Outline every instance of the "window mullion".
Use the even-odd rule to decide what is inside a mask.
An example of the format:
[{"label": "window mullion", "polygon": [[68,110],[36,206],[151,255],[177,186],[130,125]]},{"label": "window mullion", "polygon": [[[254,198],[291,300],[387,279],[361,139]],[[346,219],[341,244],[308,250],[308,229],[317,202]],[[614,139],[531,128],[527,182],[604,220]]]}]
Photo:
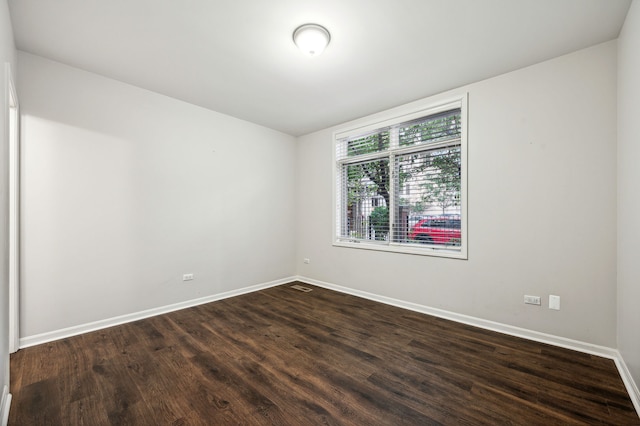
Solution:
[{"label": "window mullion", "polygon": [[387,152],[376,152],[374,153],[361,155],[347,158],[339,160],[338,163],[343,165],[348,164],[354,164],[361,163],[383,158],[387,158],[388,154]]},{"label": "window mullion", "polygon": [[394,126],[389,128],[389,134],[390,138],[389,143],[389,149],[392,150],[397,149],[400,145],[399,128],[398,126]]},{"label": "window mullion", "polygon": [[395,154],[392,152],[399,147],[399,129],[396,125],[389,129],[390,139],[390,150],[392,151],[389,155],[389,174],[390,178],[388,184],[390,206],[388,206],[389,224],[389,232],[388,236],[389,244],[394,242],[396,215],[396,188],[397,174],[395,168]]},{"label": "window mullion", "polygon": [[345,165],[340,165],[340,176],[341,174],[340,183],[341,205],[339,215],[340,213],[339,227],[340,225],[339,236],[343,237],[347,235],[348,229],[348,216],[347,207],[348,203],[347,188],[347,171]]}]

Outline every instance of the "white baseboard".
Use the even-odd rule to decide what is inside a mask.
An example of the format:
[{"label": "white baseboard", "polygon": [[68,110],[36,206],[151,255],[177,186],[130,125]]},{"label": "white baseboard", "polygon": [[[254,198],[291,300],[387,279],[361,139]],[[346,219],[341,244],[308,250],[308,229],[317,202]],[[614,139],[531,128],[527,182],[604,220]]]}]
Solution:
[{"label": "white baseboard", "polygon": [[[295,281],[299,281],[378,302],[434,316],[477,327],[556,346],[607,358],[614,361],[636,410],[640,416],[640,392],[619,351],[615,349],[530,330],[496,322],[417,304],[329,283],[301,276],[294,276],[218,294],[134,313],[45,333],[25,337],[20,339],[20,348],[24,348],[102,329],[162,314],[232,297],[260,290]],[[7,420],[11,401],[11,395],[5,385],[0,413],[5,425]]]},{"label": "white baseboard", "polygon": [[623,359],[618,350],[611,348],[548,334],[461,314],[404,301],[317,280],[297,275],[296,280],[332,290],[360,297],[370,300],[434,316],[473,326],[564,348],[607,358],[614,361],[636,410],[640,417],[640,392]]},{"label": "white baseboard", "polygon": [[640,417],[640,391],[631,374],[621,354],[617,350],[618,357],[614,360],[623,381],[631,399],[638,414]]},{"label": "white baseboard", "polygon": [[9,392],[9,388],[5,385],[3,389],[1,402],[0,409],[0,417],[2,426],[7,426],[12,396]]},{"label": "white baseboard", "polygon": [[288,277],[282,279],[217,294],[142,311],[80,325],[58,330],[20,338],[20,348],[24,348],[94,331],[134,321],[179,310],[228,298],[272,287],[294,281],[296,277]]}]

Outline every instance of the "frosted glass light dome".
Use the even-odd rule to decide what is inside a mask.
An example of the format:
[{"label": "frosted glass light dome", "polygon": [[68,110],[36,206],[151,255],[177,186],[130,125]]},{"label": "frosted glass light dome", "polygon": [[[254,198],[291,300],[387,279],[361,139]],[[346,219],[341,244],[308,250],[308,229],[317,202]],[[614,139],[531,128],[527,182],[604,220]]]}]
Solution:
[{"label": "frosted glass light dome", "polygon": [[331,40],[330,34],[326,28],[316,24],[305,24],[300,26],[294,31],[293,36],[294,43],[296,44],[301,51],[310,56],[317,56],[322,53]]}]

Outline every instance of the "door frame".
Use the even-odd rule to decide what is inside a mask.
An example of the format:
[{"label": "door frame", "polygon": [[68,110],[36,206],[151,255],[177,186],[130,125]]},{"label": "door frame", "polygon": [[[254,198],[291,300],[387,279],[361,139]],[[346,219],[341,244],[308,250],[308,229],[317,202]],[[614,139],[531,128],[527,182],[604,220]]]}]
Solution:
[{"label": "door frame", "polygon": [[15,353],[19,348],[19,308],[20,300],[19,296],[20,290],[20,130],[20,118],[18,98],[11,69],[11,63],[5,63],[6,89],[6,105],[7,109],[6,126],[6,134],[9,146],[9,251],[9,353]]}]

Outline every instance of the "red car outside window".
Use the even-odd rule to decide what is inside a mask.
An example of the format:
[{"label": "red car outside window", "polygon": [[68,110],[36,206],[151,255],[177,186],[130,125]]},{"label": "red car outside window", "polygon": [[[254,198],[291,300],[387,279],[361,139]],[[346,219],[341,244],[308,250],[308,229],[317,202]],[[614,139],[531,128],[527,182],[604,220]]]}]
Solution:
[{"label": "red car outside window", "polygon": [[460,246],[461,238],[461,221],[459,216],[438,216],[436,217],[431,217],[418,221],[412,228],[409,234],[409,238],[418,242],[428,244],[434,244]]}]

